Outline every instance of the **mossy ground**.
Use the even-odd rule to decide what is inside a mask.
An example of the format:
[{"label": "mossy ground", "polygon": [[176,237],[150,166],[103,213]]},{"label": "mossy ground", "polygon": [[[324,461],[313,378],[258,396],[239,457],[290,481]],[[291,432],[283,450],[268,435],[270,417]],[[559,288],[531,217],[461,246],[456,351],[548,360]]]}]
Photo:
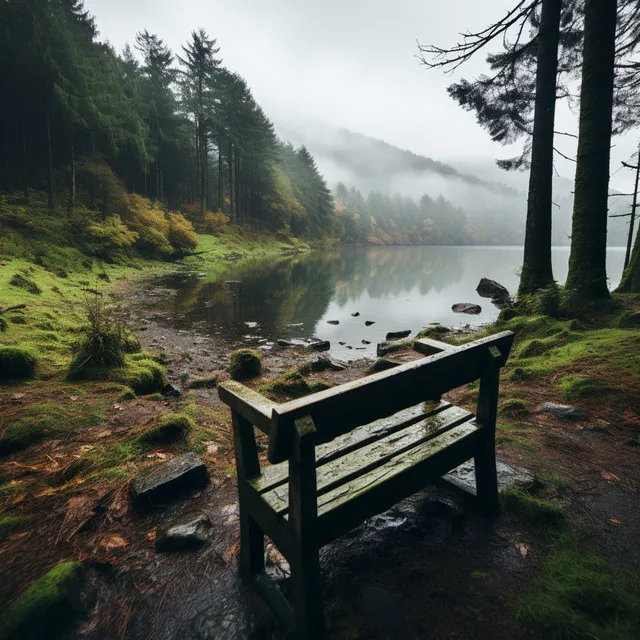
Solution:
[{"label": "mossy ground", "polygon": [[[0,345],[17,342],[39,353],[42,365],[36,379],[0,389],[0,438],[12,433],[31,438],[27,446],[0,459],[0,530],[6,521],[4,584],[0,591],[0,603],[7,603],[58,561],[81,554],[100,566],[145,566],[152,534],[147,522],[132,521],[127,512],[126,482],[141,469],[186,450],[196,451],[204,457],[216,481],[224,482],[235,473],[229,413],[214,395],[203,400],[194,388],[171,402],[156,392],[148,395],[135,382],[153,381],[157,357],[150,353],[127,354],[126,366],[106,380],[66,380],[66,374],[79,333],[86,289],[100,289],[106,296],[119,278],[168,268],[160,263],[140,262],[135,266],[84,264],[80,273],[72,259],[58,273],[20,258],[6,257],[0,271],[0,306],[26,303],[27,308],[4,314],[8,331],[0,333]],[[634,604],[618,591],[631,589],[633,582],[619,577],[614,566],[593,558],[588,546],[560,546],[568,527],[574,530],[583,526],[571,498],[583,488],[607,482],[620,488],[640,486],[632,448],[624,448],[637,426],[640,330],[621,326],[615,309],[608,317],[570,321],[539,316],[515,318],[490,331],[510,329],[518,333],[513,353],[503,377],[497,442],[501,458],[534,469],[548,487],[542,496],[510,492],[503,499],[505,510],[501,534],[540,541],[528,576],[537,575],[518,606],[519,593],[504,595],[487,586],[494,614],[507,618],[516,607],[521,621],[539,637],[570,637],[576,631],[599,638],[634,638]],[[303,376],[300,371],[272,370],[266,357],[265,372],[248,383],[280,402],[328,387],[334,374]],[[273,250],[274,244],[257,240],[241,248],[238,238],[204,239],[205,254],[185,260],[190,269],[216,271],[222,259],[244,251]],[[540,402],[570,400],[588,410],[590,422],[611,432],[612,436],[595,436],[580,423],[566,424],[538,412]],[[569,596],[590,591],[595,582],[616,602],[617,619],[601,617],[581,628],[585,613]],[[183,437],[148,442],[142,435],[177,413],[192,421]],[[7,284],[18,270],[40,286],[40,295]],[[478,386],[474,383],[450,396],[455,403],[472,405]],[[120,550],[102,544],[110,536],[121,536],[127,545]],[[447,562],[464,564],[467,553],[456,546]],[[486,588],[469,578],[470,568],[465,566],[467,580],[459,583],[484,592]],[[334,375],[341,381],[364,374],[364,368]],[[429,332],[429,338],[455,340],[446,332]],[[408,349],[393,355],[393,359],[419,357]],[[130,602],[136,602],[137,590],[129,583]],[[284,243],[275,250],[305,250]],[[52,540],[57,543],[44,545],[38,540]],[[137,371],[137,378],[123,373]],[[265,442],[260,440],[262,458]]]}]

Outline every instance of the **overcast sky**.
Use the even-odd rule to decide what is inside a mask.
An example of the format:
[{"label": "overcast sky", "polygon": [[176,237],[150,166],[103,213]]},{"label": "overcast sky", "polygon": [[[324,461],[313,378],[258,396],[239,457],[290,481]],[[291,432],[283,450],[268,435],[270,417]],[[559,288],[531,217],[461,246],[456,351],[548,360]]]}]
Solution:
[{"label": "overcast sky", "polygon": [[[460,76],[472,78],[484,70],[483,56],[464,67],[461,73],[452,78],[418,64],[416,42],[454,45],[460,31],[479,28],[504,15],[514,0],[279,0],[85,0],[86,7],[96,16],[102,39],[107,39],[120,51],[127,42],[133,45],[135,33],[145,28],[163,38],[175,52],[187,41],[192,30],[201,27],[218,40],[225,65],[246,78],[256,98],[275,123],[301,118],[320,119],[387,141],[398,146],[463,168],[481,164],[491,167],[495,157],[509,157],[510,151],[494,143],[476,123],[473,115],[462,110],[446,93],[447,85]],[[634,152],[638,137],[635,133],[614,140],[612,172]],[[576,116],[561,107],[558,117],[558,129],[575,130]],[[632,179],[626,169],[612,176],[611,187],[630,190]],[[573,179],[574,164],[558,158],[557,167],[563,176]],[[570,139],[560,141],[564,152],[573,154]]]}]

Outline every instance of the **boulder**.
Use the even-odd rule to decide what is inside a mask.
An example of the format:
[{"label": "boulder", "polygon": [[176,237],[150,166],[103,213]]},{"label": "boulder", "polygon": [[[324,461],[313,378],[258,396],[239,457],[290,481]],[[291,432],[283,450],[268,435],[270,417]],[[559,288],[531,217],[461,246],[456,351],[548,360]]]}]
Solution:
[{"label": "boulder", "polygon": [[[535,480],[534,475],[527,470],[523,468],[508,465],[498,460],[496,464],[499,491],[503,491],[506,488],[513,485],[528,489],[532,488],[535,484]],[[474,494],[476,493],[475,474],[475,466],[473,460],[469,460],[443,476],[443,478],[457,485]]]},{"label": "boulder", "polygon": [[451,306],[452,311],[456,313],[462,313],[474,315],[480,314],[482,310],[481,306],[471,303],[458,303]]},{"label": "boulder", "polygon": [[319,372],[328,370],[337,371],[341,371],[345,369],[346,365],[330,358],[329,356],[323,355],[319,355],[312,361],[310,365],[313,372]]},{"label": "boulder", "polygon": [[386,336],[385,340],[390,341],[402,339],[407,337],[411,334],[411,330],[400,330],[402,331],[388,332]]},{"label": "boulder", "polygon": [[509,298],[510,296],[509,291],[501,284],[493,280],[482,277],[476,290],[481,297],[488,298]]},{"label": "boulder", "polygon": [[20,640],[30,638],[76,637],[76,633],[71,633],[72,626],[77,617],[90,609],[83,567],[77,562],[66,561],[59,564],[54,567],[40,579],[33,583],[9,605],[3,608],[0,626],[0,637],[9,640]]},{"label": "boulder", "polygon": [[578,407],[568,405],[545,402],[539,406],[539,410],[544,413],[547,413],[559,419],[566,420],[580,420],[586,418],[586,414],[584,410]]},{"label": "boulder", "polygon": [[328,351],[330,348],[330,342],[328,341],[317,341],[309,344],[309,348],[315,351]]},{"label": "boulder", "polygon": [[279,339],[276,341],[278,346],[285,348],[289,348],[294,346],[295,345],[291,342],[287,341],[283,339]]},{"label": "boulder", "polygon": [[181,393],[180,389],[171,384],[167,384],[166,386],[161,389],[160,393],[165,397],[171,398],[175,398],[180,397]]},{"label": "boulder", "polygon": [[160,529],[157,533],[155,547],[158,552],[180,551],[201,546],[208,541],[212,528],[212,524],[210,519],[204,512],[193,512],[182,517],[168,525]]},{"label": "boulder", "polygon": [[377,344],[377,356],[380,357],[384,356],[385,354],[400,350],[408,346],[408,342],[402,341],[387,341]]},{"label": "boulder", "polygon": [[377,358],[373,365],[369,368],[368,373],[375,373],[384,371],[401,365],[386,358]]},{"label": "boulder", "polygon": [[194,453],[188,453],[173,458],[168,461],[144,470],[131,480],[129,486],[129,492],[135,509],[140,511],[164,504],[195,489],[201,488],[209,482],[209,474],[203,460]]}]

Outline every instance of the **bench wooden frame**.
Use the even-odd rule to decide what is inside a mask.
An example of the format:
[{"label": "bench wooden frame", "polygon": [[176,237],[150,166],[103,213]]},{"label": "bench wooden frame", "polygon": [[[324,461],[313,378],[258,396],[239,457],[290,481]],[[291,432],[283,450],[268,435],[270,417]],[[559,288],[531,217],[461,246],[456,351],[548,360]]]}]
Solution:
[{"label": "bench wooden frame", "polygon": [[[324,612],[318,548],[433,482],[443,482],[440,477],[471,458],[475,461],[477,505],[490,517],[496,517],[499,510],[495,455],[495,429],[500,369],[508,357],[514,337],[508,331],[458,347],[431,340],[418,340],[413,347],[427,357],[280,405],[237,382],[225,382],[219,389],[220,398],[231,407],[238,480],[241,536],[239,561],[241,574],[268,602],[284,627],[294,631],[296,638],[319,638],[324,636]],[[265,573],[263,536],[268,535],[290,563],[293,605]],[[480,379],[476,416],[440,400],[441,394]],[[268,459],[273,464],[261,470],[255,436],[254,425],[269,437]]]}]

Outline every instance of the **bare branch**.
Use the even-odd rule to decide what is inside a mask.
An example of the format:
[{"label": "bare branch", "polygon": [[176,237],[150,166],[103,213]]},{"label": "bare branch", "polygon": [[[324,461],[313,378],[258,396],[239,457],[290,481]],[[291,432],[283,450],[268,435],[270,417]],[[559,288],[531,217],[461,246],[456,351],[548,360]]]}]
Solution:
[{"label": "bare branch", "polygon": [[[462,34],[463,41],[448,49],[432,45],[423,45],[418,42],[419,55],[415,56],[429,68],[443,68],[448,71],[452,72],[499,36],[504,35],[508,29],[520,21],[526,22],[541,0],[520,0],[516,6],[506,14],[504,18],[477,32],[469,32]],[[520,33],[523,28],[521,24]]]},{"label": "bare branch", "polygon": [[559,154],[559,155],[565,159],[575,163],[577,159],[573,158],[572,158],[559,151],[556,147],[553,147],[554,151]]}]

